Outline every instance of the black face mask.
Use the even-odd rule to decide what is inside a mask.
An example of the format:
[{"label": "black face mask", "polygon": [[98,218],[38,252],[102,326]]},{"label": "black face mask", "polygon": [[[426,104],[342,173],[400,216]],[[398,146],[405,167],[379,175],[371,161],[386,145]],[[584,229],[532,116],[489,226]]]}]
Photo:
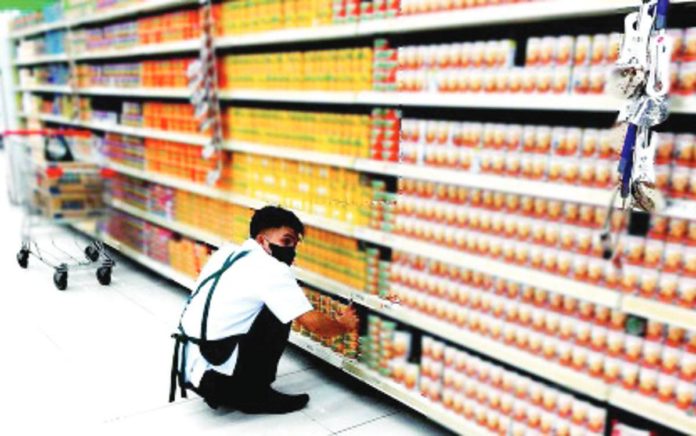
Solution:
[{"label": "black face mask", "polygon": [[269,242],[269,246],[271,250],[271,255],[279,261],[291,266],[294,260],[296,255],[296,251],[295,247],[286,247],[274,244]]}]

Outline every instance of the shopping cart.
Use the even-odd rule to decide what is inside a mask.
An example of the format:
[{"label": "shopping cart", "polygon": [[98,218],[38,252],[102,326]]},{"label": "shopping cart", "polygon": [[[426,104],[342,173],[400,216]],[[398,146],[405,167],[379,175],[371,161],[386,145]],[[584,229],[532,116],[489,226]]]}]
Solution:
[{"label": "shopping cart", "polygon": [[16,197],[24,212],[22,223],[22,244],[16,258],[20,268],[27,268],[30,255],[54,270],[53,281],[57,289],[62,291],[68,287],[68,271],[96,268],[96,276],[100,284],[106,286],[110,284],[115,261],[108,253],[103,242],[93,238],[83,248],[74,236],[69,250],[61,246],[50,236],[50,247],[39,245],[40,228],[54,228],[58,225],[96,224],[103,215],[104,207],[103,195],[105,179],[111,178],[112,174],[93,163],[78,161],[72,145],[66,138],[70,137],[78,141],[83,140],[90,133],[77,130],[25,130],[5,132],[4,137],[11,150],[11,169],[14,173]]}]

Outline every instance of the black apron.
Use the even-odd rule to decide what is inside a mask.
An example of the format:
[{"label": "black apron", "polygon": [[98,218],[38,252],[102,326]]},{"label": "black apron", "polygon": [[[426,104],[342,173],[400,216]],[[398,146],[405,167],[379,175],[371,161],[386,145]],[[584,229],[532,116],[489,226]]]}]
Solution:
[{"label": "black apron", "polygon": [[[236,335],[216,340],[207,340],[207,323],[212,297],[223,274],[237,261],[248,255],[250,251],[244,251],[237,254],[233,253],[228,257],[221,268],[201,282],[189,299],[181,315],[177,332],[171,335],[175,341],[172,362],[170,385],[169,402],[174,402],[176,395],[176,384],[180,389],[182,398],[187,398],[187,389],[194,389],[192,385],[186,383],[185,376],[187,357],[187,344],[192,343],[198,346],[202,356],[211,364],[216,366],[222,364],[228,360],[236,348],[239,341],[245,334]],[[192,299],[212,280],[212,284],[205,301],[201,323],[201,338],[190,337],[184,330],[181,321]]]}]

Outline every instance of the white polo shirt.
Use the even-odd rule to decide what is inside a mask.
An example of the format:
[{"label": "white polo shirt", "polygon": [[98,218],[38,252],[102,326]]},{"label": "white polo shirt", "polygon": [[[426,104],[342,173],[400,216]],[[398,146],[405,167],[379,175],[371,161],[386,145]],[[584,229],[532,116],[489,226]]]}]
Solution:
[{"label": "white polo shirt", "polygon": [[[287,323],[313,309],[288,266],[272,257],[254,239],[249,239],[240,247],[225,245],[213,254],[203,269],[196,283],[196,289],[202,281],[220,269],[224,263],[232,253],[249,250],[249,254],[238,260],[221,277],[211,301],[208,319],[207,337],[210,341],[248,332],[255,319],[265,305],[283,323]],[[235,369],[238,353],[238,348],[226,362],[218,366],[211,365],[201,355],[197,345],[188,342],[186,352],[186,380],[198,387],[205,371],[212,369],[222,374],[231,376]],[[191,301],[185,311],[182,320],[182,325],[187,335],[199,338],[203,310],[212,280]]]}]

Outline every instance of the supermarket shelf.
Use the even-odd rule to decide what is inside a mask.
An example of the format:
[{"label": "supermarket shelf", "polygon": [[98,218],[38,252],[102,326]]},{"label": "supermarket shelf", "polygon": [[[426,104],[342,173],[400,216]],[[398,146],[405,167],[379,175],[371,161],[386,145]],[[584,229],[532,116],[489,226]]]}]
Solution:
[{"label": "supermarket shelf", "polygon": [[150,138],[162,140],[202,146],[209,143],[210,139],[202,135],[189,134],[165,131],[158,129],[145,128],[117,125],[112,123],[90,122],[84,122],[80,124],[86,128],[90,128],[96,130],[146,138]]},{"label": "supermarket shelf", "polygon": [[403,387],[390,380],[371,371],[358,362],[344,357],[328,348],[317,343],[295,332],[291,332],[289,341],[294,345],[337,368],[341,369],[355,378],[360,380],[379,391],[418,411],[432,420],[446,427],[455,432],[469,436],[488,436],[493,434],[465,419],[422,397],[418,393],[406,391]]},{"label": "supermarket shelf", "polygon": [[[409,93],[365,91],[361,92],[331,91],[235,90],[220,90],[219,95],[221,100],[327,104],[350,105],[405,106],[502,109],[564,111],[609,112],[618,112],[625,102],[609,95],[578,95],[566,94],[562,95],[538,94],[465,94]],[[77,88],[76,93],[84,95],[119,96],[173,99],[186,99],[190,97],[188,88],[95,87]],[[696,97],[672,97],[671,112],[677,114],[696,114]],[[33,92],[72,93],[68,86],[37,85],[20,87],[16,91]]]},{"label": "supermarket shelf", "polygon": [[656,399],[651,398],[617,387],[612,387],[611,393],[609,399],[609,403],[615,406],[629,411],[642,417],[659,423],[665,426],[679,431],[689,435],[696,435],[696,416],[690,416],[685,412],[672,405],[664,403]]},{"label": "supermarket shelf", "polygon": [[43,64],[49,63],[53,63],[68,62],[68,57],[64,54],[59,54],[55,55],[41,55],[28,58],[24,59],[17,59],[14,63],[15,66],[27,66]]},{"label": "supermarket shelf", "polygon": [[416,328],[489,356],[493,359],[518,367],[528,372],[599,400],[607,400],[608,387],[604,382],[525,352],[415,311],[390,302],[373,295],[364,293],[320,276],[314,273],[297,270],[297,278],[324,291],[343,298],[351,300],[374,311]]},{"label": "supermarket shelf", "polygon": [[610,307],[619,307],[620,296],[617,292],[547,273],[513,265],[483,257],[465,253],[436,245],[366,228],[360,228],[356,233],[357,238],[396,249],[428,257],[506,279],[547,289],[587,301]]},{"label": "supermarket shelf", "polygon": [[294,345],[304,350],[337,368],[342,368],[344,359],[342,356],[330,349],[318,343],[295,332],[291,332],[289,341]]},{"label": "supermarket shelf", "polygon": [[312,163],[352,169],[354,168],[356,159],[348,156],[341,155],[307,151],[295,148],[271,146],[260,144],[238,141],[229,141],[225,143],[224,148],[228,150],[266,156],[285,159]]},{"label": "supermarket shelf", "polygon": [[682,201],[677,201],[668,206],[665,211],[660,214],[666,216],[672,218],[680,219],[693,220],[696,216],[696,201]]},{"label": "supermarket shelf", "polygon": [[[534,3],[524,3],[474,8],[457,11],[451,11],[361,22],[359,26],[359,34],[367,35],[377,33],[401,33],[417,31],[502,24],[538,22],[571,18],[578,18],[610,14],[620,13],[636,9],[636,2],[632,0],[563,0],[561,1],[541,1]],[[675,0],[671,3],[688,3],[691,1]]]},{"label": "supermarket shelf", "polygon": [[[606,400],[607,389],[605,383],[556,364],[550,363],[541,358],[467,331],[460,328],[378,298],[323,277],[315,273],[295,268],[297,279],[331,294],[353,301],[363,306],[402,322],[482,353],[496,359],[515,366],[569,388],[601,400]],[[202,231],[140,210],[116,200],[113,200],[111,206],[135,216],[189,236],[218,246],[225,242],[221,239]]]},{"label": "supermarket shelf", "polygon": [[331,25],[316,27],[293,29],[287,29],[230,36],[215,39],[215,44],[217,48],[224,48],[274,44],[294,42],[319,41],[337,39],[341,38],[354,37],[358,35],[358,27],[356,23],[351,24]]},{"label": "supermarket shelf", "polygon": [[343,370],[374,388],[386,394],[413,409],[418,411],[432,420],[442,425],[459,434],[470,436],[489,436],[493,434],[487,430],[474,424],[463,417],[455,414],[434,403],[428,399],[424,398],[417,393],[407,391],[401,386],[390,380],[376,374],[355,361],[345,359],[343,365]]},{"label": "supermarket shelf", "polygon": [[190,97],[190,91],[186,88],[152,88],[130,87],[88,87],[88,88],[79,88],[79,94],[87,95],[110,96],[122,96],[135,97],[154,98],[177,99],[182,99]]},{"label": "supermarket shelf", "polygon": [[571,197],[583,203],[601,206],[607,206],[611,199],[612,194],[610,190],[587,188],[571,185],[563,185],[554,183],[526,180],[514,177],[507,177],[473,174],[463,171],[436,168],[364,159],[357,159],[355,169],[358,171],[372,173],[458,185],[482,189],[490,189],[516,194],[542,196],[550,199],[566,201]]},{"label": "supermarket shelf", "polygon": [[73,57],[79,61],[96,59],[100,60],[102,59],[132,57],[190,52],[199,50],[200,42],[198,39],[156,44],[142,45],[126,49],[93,51]]},{"label": "supermarket shelf", "polygon": [[72,92],[69,86],[63,85],[29,85],[27,86],[18,86],[16,89],[17,92],[30,92],[53,93],[57,93],[68,94]]},{"label": "supermarket shelf", "polygon": [[549,361],[541,356],[534,355],[437,319],[397,305],[391,305],[383,308],[380,312],[397,320],[446,339],[462,346],[486,355],[495,360],[500,361],[561,385],[571,390],[583,393],[598,400],[605,401],[608,396],[608,386],[602,381],[585,374]]},{"label": "supermarket shelf", "polygon": [[295,91],[273,90],[237,90],[233,91],[225,90],[220,90],[219,95],[221,100],[245,100],[258,101],[281,102],[312,103],[341,104],[356,104],[356,92],[342,91]]},{"label": "supermarket shelf", "polygon": [[90,129],[146,138],[150,138],[201,146],[207,145],[210,141],[207,137],[201,135],[164,131],[166,130],[146,128],[125,126],[112,123],[100,122],[72,121],[65,117],[57,115],[47,114],[19,113],[19,117],[38,119],[42,121],[63,124]]},{"label": "supermarket shelf", "polygon": [[672,325],[679,326],[692,331],[696,330],[696,310],[686,308],[672,304],[666,304],[661,302],[628,295],[623,297],[622,309],[627,312]]},{"label": "supermarket shelf", "polygon": [[47,24],[43,24],[10,33],[9,37],[13,39],[21,38],[59,29],[79,26],[92,23],[96,23],[119,19],[140,14],[159,11],[183,6],[195,4],[196,0],[149,0],[136,3],[131,6],[120,8],[105,12],[99,11],[94,11],[82,17],[70,20],[66,19],[53,23]]},{"label": "supermarket shelf", "polygon": [[69,21],[69,27],[78,26],[82,25],[108,21],[131,16],[163,10],[172,9],[177,7],[191,5],[197,3],[195,0],[150,0],[140,2],[128,7],[118,8],[104,13],[96,12],[91,15]]},{"label": "supermarket shelf", "polygon": [[356,97],[357,103],[381,105],[419,106],[436,107],[465,108],[513,109],[567,111],[618,112],[625,103],[624,101],[610,96],[601,95],[543,94],[479,93],[432,93],[428,92],[416,93],[362,92]]},{"label": "supermarket shelf", "polygon": [[57,21],[57,22],[41,24],[24,29],[15,31],[9,34],[9,38],[13,39],[17,39],[51,31],[65,28],[66,25],[64,21]]}]

